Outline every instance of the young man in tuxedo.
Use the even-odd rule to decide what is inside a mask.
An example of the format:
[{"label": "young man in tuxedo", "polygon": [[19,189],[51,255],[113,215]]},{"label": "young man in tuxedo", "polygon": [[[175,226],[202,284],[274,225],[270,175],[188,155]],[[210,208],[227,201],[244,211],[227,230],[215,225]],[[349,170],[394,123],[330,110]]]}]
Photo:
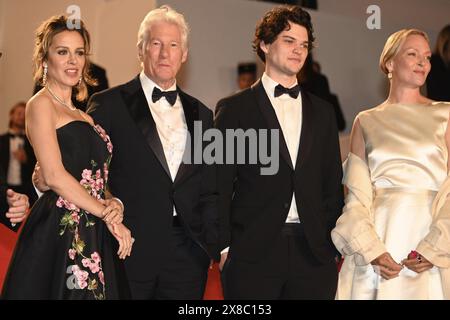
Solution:
[{"label": "young man in tuxedo", "polygon": [[112,194],[122,200],[125,207],[124,222],[130,229],[135,239],[131,256],[125,260],[125,267],[133,299],[202,299],[212,256],[218,258],[217,246],[218,234],[216,175],[215,166],[182,161],[183,156],[191,151],[194,134],[194,121],[202,122],[203,129],[211,128],[213,124],[213,113],[199,101],[181,90],[176,83],[176,76],[181,66],[187,59],[188,28],[183,16],[166,5],[149,12],[141,24],[138,36],[138,53],[143,69],[139,75],[129,82],[94,95],[90,101],[88,111],[93,118],[110,134],[114,147],[108,183]]},{"label": "young man in tuxedo", "polygon": [[[217,106],[216,125],[224,134],[226,129],[260,129],[279,130],[279,170],[274,175],[262,175],[260,169],[265,165],[260,161],[256,164],[226,164],[218,167],[218,177],[221,259],[222,275],[225,298],[230,299],[334,299],[337,283],[336,252],[330,237],[330,232],[340,214],[343,205],[342,174],[337,128],[333,108],[329,103],[299,88],[296,76],[302,67],[314,41],[313,30],[309,14],[297,6],[282,6],[273,9],[265,15],[257,27],[253,45],[258,55],[265,64],[265,71],[261,79],[250,88],[220,101]],[[249,155],[251,149],[246,144],[245,155]]]}]

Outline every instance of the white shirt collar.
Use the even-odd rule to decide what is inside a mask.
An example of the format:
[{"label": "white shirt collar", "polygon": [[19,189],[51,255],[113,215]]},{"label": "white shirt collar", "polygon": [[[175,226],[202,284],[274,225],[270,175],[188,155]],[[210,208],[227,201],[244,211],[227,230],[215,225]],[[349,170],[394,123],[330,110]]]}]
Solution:
[{"label": "white shirt collar", "polygon": [[261,79],[263,86],[266,92],[269,97],[274,97],[274,92],[275,88],[278,84],[277,82],[272,79],[264,72]]}]

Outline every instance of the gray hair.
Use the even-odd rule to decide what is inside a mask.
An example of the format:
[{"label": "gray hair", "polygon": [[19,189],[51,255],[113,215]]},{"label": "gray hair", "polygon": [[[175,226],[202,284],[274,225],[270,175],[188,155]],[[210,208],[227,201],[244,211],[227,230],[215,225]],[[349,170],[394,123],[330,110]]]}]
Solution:
[{"label": "gray hair", "polygon": [[179,13],[166,4],[156,9],[151,10],[145,17],[140,26],[138,33],[138,40],[137,45],[140,56],[142,54],[149,37],[150,29],[155,23],[163,21],[177,25],[180,31],[182,43],[181,43],[183,50],[187,50],[188,42],[189,28],[185,20],[183,15]]}]

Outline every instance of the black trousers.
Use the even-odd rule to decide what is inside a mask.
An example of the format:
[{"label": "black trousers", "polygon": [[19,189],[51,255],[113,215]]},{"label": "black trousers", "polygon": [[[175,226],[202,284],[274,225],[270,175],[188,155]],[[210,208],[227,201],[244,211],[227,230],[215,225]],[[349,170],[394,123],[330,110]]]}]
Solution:
[{"label": "black trousers", "polygon": [[210,259],[208,255],[200,246],[187,236],[185,231],[179,222],[175,217],[172,229],[172,235],[174,247],[168,259],[159,273],[152,279],[148,281],[129,281],[132,299],[139,300],[198,300],[203,298],[205,288],[206,284]]},{"label": "black trousers", "polygon": [[257,263],[251,263],[234,259],[232,255],[232,246],[230,250],[230,258],[226,261],[221,275],[225,299],[255,299],[259,300],[292,299],[311,299],[315,300],[334,299],[337,287],[338,274],[336,263],[332,262],[325,264],[318,261],[313,255],[307,243],[301,224],[286,224],[280,235],[268,250],[267,255]]}]

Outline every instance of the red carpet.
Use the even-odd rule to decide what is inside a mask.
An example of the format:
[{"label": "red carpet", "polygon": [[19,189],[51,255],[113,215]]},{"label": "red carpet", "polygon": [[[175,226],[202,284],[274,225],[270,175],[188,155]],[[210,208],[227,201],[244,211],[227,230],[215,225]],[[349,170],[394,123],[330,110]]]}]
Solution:
[{"label": "red carpet", "polygon": [[218,263],[214,263],[211,270],[209,268],[208,279],[204,296],[204,300],[223,300],[222,287],[221,288],[220,273]]},{"label": "red carpet", "polygon": [[18,234],[10,230],[1,224],[0,225],[0,292],[2,287],[4,279],[6,274],[9,261],[13,252],[14,247],[17,240]]},{"label": "red carpet", "polygon": [[[15,244],[17,240],[18,234],[9,230],[9,229],[0,224],[0,292],[2,287],[3,283],[7,270],[9,261],[13,252]],[[204,296],[204,300],[219,300],[223,299],[218,264],[214,264],[212,269],[209,269],[208,279]]]}]

